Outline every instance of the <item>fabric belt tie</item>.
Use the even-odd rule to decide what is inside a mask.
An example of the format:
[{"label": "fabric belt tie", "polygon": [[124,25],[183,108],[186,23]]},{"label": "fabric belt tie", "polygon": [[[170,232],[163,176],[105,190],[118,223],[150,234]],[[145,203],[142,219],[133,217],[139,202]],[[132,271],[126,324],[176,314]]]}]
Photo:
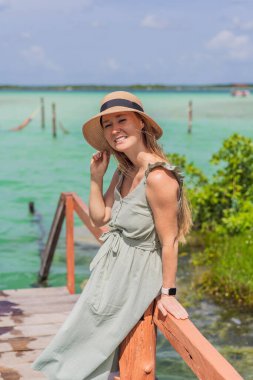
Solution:
[{"label": "fabric belt tie", "polygon": [[160,247],[159,242],[155,241],[153,242],[144,242],[146,241],[126,237],[122,234],[122,230],[118,229],[112,229],[108,231],[103,233],[98,239],[104,242],[108,240],[109,238],[110,245],[109,249],[105,250],[101,249],[101,250],[94,258],[90,264],[90,271],[94,270],[93,269],[104,256],[111,253],[114,255],[112,256],[117,256],[118,252],[119,252],[120,240],[122,239],[127,244],[131,246],[145,250],[153,251],[159,248]]}]

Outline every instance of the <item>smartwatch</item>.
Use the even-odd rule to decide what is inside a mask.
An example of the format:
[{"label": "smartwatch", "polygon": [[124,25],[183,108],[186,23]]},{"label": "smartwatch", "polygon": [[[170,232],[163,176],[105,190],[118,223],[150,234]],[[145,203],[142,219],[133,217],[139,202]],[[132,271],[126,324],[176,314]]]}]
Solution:
[{"label": "smartwatch", "polygon": [[166,288],[162,287],[161,290],[161,294],[170,295],[176,295],[176,288]]}]

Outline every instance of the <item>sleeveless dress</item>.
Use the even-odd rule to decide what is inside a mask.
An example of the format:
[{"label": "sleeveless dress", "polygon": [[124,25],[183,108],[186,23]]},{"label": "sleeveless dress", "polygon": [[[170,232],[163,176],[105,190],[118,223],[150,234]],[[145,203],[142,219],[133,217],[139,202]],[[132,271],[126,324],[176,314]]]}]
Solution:
[{"label": "sleeveless dress", "polygon": [[68,317],[49,344],[32,365],[33,369],[44,373],[51,380],[107,380],[111,370],[118,346],[140,319],[150,304],[160,292],[162,284],[162,270],[161,247],[155,227],[152,211],[147,201],[145,191],[146,180],[149,173],[153,168],[161,166],[174,173],[175,177],[180,185],[179,199],[180,201],[183,181],[182,177],[177,168],[165,162],[149,163],[142,181],[125,197],[120,196],[120,188],[123,178],[121,173],[114,191],[115,200],[112,209],[109,231],[101,235],[100,240],[105,241],[90,264],[91,275],[79,298]]}]

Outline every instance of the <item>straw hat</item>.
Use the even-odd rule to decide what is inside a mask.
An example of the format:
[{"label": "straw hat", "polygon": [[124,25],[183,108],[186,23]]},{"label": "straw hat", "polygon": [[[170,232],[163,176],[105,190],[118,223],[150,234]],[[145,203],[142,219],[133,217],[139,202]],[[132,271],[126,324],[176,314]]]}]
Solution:
[{"label": "straw hat", "polygon": [[102,116],[114,113],[121,112],[136,112],[141,115],[143,119],[147,121],[152,128],[154,133],[155,138],[158,139],[161,137],[163,132],[159,125],[149,116],[145,113],[143,107],[142,103],[139,98],[132,94],[128,92],[122,91],[116,91],[108,94],[102,99],[101,104],[100,112],[85,123],[82,128],[83,133],[84,137],[91,146],[100,151],[107,150],[110,148],[107,142],[104,137],[103,129],[100,122]]}]

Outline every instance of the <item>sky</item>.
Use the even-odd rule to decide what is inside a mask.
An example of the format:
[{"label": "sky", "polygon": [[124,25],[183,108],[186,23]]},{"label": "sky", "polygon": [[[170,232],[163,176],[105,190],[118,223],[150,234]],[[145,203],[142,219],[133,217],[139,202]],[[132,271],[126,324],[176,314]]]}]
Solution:
[{"label": "sky", "polygon": [[140,84],[205,84],[228,83],[253,83],[253,0],[96,0],[0,0],[0,84],[35,85],[89,84],[119,85]]}]

